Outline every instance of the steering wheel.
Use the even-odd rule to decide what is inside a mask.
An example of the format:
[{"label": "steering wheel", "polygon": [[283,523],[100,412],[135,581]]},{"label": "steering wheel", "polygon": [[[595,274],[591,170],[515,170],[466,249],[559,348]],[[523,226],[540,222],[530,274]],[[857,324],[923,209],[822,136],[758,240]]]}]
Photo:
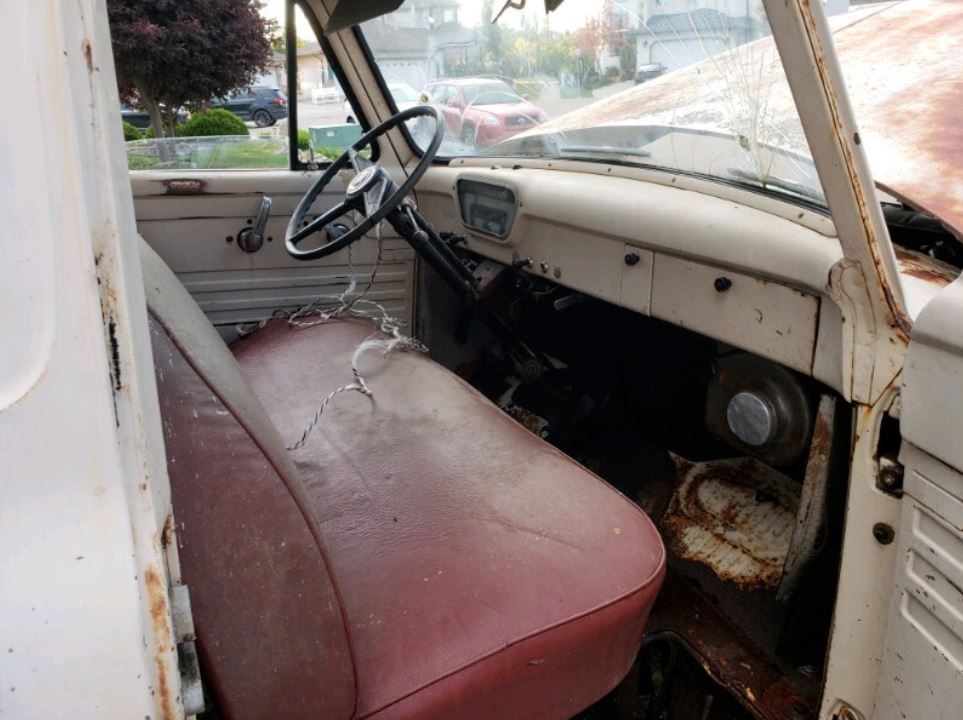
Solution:
[{"label": "steering wheel", "polygon": [[[437,110],[430,106],[417,106],[398,113],[366,133],[324,171],[300,201],[293,214],[287,227],[285,239],[286,250],[294,259],[311,260],[331,255],[359,239],[397,208],[430,166],[444,138],[444,125]],[[435,133],[418,163],[400,187],[396,186],[388,172],[376,163],[364,165],[364,159],[359,157],[358,151],[366,147],[375,147],[375,141],[391,130],[410,120],[422,117],[429,117],[435,119]],[[340,170],[351,164],[356,174],[347,187],[343,201],[302,227],[305,216],[316,199]],[[320,246],[306,250],[298,249],[298,243],[341,218],[351,211],[358,211],[364,215],[364,220],[353,228]]]}]

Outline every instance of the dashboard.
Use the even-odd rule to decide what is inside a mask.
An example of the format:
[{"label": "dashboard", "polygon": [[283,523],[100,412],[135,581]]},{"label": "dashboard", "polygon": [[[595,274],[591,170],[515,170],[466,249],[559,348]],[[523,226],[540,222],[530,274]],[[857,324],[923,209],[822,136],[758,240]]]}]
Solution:
[{"label": "dashboard", "polygon": [[458,160],[446,167],[433,168],[418,185],[419,205],[435,227],[464,229],[467,249],[482,257],[546,279],[577,292],[686,328],[776,361],[842,390],[847,384],[841,308],[829,297],[827,281],[843,253],[830,222],[797,206],[756,196],[722,197],[700,188],[672,186],[627,174],[638,171],[604,166],[587,173],[582,162],[574,172],[562,172],[561,161],[538,167],[494,165],[481,159]]}]

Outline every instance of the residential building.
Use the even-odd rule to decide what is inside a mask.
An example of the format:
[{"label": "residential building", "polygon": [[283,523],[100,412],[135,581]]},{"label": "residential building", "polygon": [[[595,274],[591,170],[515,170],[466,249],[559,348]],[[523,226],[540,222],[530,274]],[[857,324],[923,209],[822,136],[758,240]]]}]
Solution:
[{"label": "residential building", "polygon": [[[721,52],[769,34],[762,0],[640,0],[635,15],[637,26],[629,33],[636,38],[638,64],[660,63],[670,70],[689,65]],[[826,12],[832,14],[847,11],[850,0],[823,0]],[[628,2],[619,2],[623,8],[629,6]]]}]

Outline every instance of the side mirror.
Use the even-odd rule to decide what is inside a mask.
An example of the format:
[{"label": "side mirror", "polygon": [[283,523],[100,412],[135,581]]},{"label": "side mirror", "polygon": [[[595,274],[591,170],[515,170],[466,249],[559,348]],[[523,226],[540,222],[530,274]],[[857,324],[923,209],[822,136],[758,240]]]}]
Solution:
[{"label": "side mirror", "polygon": [[461,104],[457,98],[452,98],[447,102],[448,107],[457,109],[461,109]]}]

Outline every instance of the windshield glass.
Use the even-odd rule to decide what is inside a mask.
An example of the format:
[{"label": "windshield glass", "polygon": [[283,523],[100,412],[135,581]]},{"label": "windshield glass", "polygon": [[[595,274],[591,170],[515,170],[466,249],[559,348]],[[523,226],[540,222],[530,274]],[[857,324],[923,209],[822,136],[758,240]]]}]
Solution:
[{"label": "windshield glass", "polygon": [[474,83],[461,85],[462,92],[466,101],[470,104],[480,105],[509,104],[521,102],[521,98],[513,92],[509,86],[502,82],[493,82],[491,83]]},{"label": "windshield glass", "polygon": [[[504,3],[487,0],[407,0],[397,11],[363,24],[362,29],[386,82],[403,82],[422,91],[422,100],[434,105],[444,118],[446,137],[441,156],[461,156],[558,158],[636,164],[723,180],[803,201],[825,203],[761,0],[571,0],[546,17],[541,2],[529,2],[525,10],[507,9],[495,25],[491,21]],[[846,21],[850,0],[823,0],[835,28]],[[428,131],[413,133],[416,142],[427,143]]]},{"label": "windshield glass", "polygon": [[405,84],[390,83],[388,87],[390,92],[396,103],[418,103],[419,99],[419,94],[412,88]]}]

